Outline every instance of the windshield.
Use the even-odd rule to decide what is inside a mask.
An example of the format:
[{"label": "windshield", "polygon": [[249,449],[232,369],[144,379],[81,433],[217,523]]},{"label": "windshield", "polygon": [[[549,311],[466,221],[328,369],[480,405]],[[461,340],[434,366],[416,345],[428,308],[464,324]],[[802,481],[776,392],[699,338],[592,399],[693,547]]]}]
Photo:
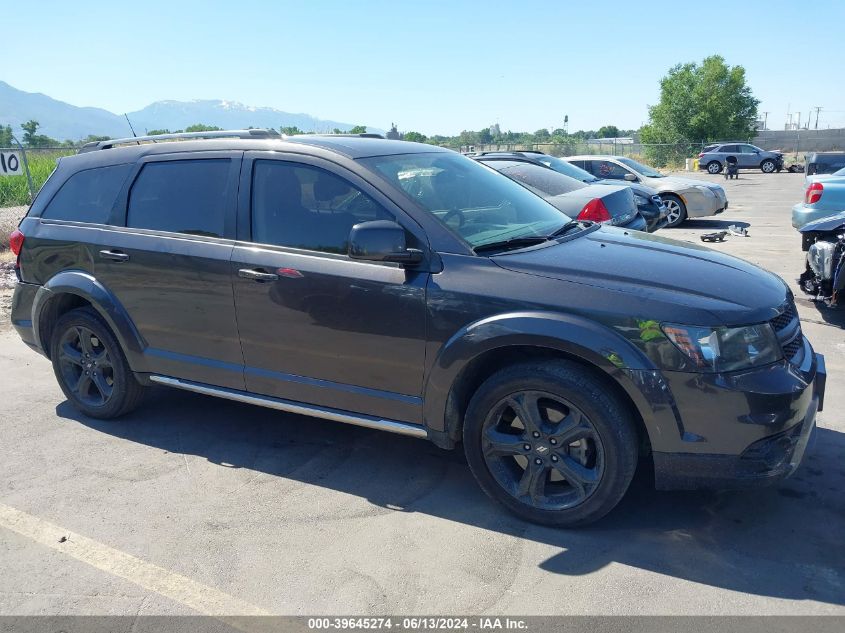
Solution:
[{"label": "windshield", "polygon": [[832,175],[837,176],[845,176],[845,168],[843,168],[833,173],[835,174]]},{"label": "windshield", "polygon": [[554,196],[568,193],[587,186],[583,182],[564,175],[550,168],[530,163],[507,161],[496,161],[489,163],[492,167],[516,181],[531,188],[543,196]]},{"label": "windshield", "polygon": [[617,158],[617,160],[642,175],[648,177],[657,178],[664,177],[663,174],[647,166],[643,165],[632,159],[623,157]]},{"label": "windshield", "polygon": [[569,218],[548,203],[516,182],[473,160],[458,154],[438,152],[382,156],[363,159],[359,161],[384,177],[409,199],[430,213],[473,248],[505,240],[547,236],[569,223]]},{"label": "windshield", "polygon": [[599,180],[596,176],[564,160],[557,157],[546,155],[530,155],[534,158],[545,164],[557,172],[583,182],[594,182]]}]

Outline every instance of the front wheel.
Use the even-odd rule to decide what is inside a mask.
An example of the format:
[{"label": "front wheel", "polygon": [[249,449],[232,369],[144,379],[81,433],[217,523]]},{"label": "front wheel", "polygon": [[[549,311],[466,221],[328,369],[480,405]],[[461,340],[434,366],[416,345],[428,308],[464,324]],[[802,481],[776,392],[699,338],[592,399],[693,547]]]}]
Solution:
[{"label": "front wheel", "polygon": [[91,308],[81,308],[70,311],[59,318],[54,327],[51,342],[51,358],[55,374],[61,388],[68,400],[82,413],[95,418],[114,418],[129,412],[139,404],[146,390],[135,378],[116,339],[102,318]]},{"label": "front wheel", "polygon": [[463,441],[469,466],[484,492],[520,517],[536,523],[565,527],[583,525],[597,520],[614,508],[624,495],[633,477],[637,461],[637,438],[629,410],[610,391],[602,378],[591,370],[569,361],[520,364],[503,369],[484,382],[473,397],[467,410],[463,431]]},{"label": "front wheel", "polygon": [[775,162],[769,159],[765,159],[761,164],[761,171],[764,173],[773,173],[776,169]]},{"label": "front wheel", "polygon": [[687,216],[687,211],[684,203],[676,194],[662,194],[662,198],[667,209],[667,228],[676,227],[686,220]]},{"label": "front wheel", "polygon": [[720,162],[716,161],[711,161],[707,166],[707,171],[711,174],[717,174],[721,172],[722,166]]}]

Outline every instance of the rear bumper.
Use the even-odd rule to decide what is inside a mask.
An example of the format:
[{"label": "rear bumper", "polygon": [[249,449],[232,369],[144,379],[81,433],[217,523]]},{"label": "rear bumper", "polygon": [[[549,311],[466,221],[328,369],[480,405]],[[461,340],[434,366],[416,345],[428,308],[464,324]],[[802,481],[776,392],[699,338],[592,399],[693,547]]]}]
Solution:
[{"label": "rear bumper", "polygon": [[792,207],[792,227],[799,229],[811,222],[843,212],[845,209],[822,209],[804,206],[804,203],[798,203]]},{"label": "rear bumper", "polygon": [[15,286],[12,300],[11,317],[11,323],[23,341],[29,346],[40,353],[44,353],[38,345],[35,334],[32,319],[32,309],[36,293],[41,286],[37,284],[26,283],[19,281]]},{"label": "rear bumper", "polygon": [[778,432],[761,438],[744,447],[738,454],[684,453],[653,452],[656,487],[663,490],[692,489],[742,489],[766,486],[790,476],[799,466],[811,441],[815,427],[816,413],[823,408],[826,380],[826,371],[823,355],[815,354],[815,373],[804,391],[792,395],[792,404],[801,405],[799,410],[794,412],[799,421]]}]

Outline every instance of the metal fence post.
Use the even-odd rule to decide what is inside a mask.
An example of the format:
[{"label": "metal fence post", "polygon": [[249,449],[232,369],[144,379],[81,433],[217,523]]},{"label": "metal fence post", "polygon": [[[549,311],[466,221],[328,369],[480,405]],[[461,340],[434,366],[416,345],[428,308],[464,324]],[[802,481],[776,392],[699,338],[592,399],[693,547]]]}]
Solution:
[{"label": "metal fence post", "polygon": [[27,178],[30,195],[30,204],[33,201],[35,196],[33,183],[30,170],[28,164],[26,152],[23,146],[13,134],[10,139],[16,143],[22,154],[23,163]]}]

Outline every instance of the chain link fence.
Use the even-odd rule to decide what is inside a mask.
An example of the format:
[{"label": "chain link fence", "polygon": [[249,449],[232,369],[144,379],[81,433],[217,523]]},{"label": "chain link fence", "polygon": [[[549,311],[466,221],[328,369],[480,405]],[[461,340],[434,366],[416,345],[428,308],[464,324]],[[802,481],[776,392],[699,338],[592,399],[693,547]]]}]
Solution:
[{"label": "chain link fence", "polygon": [[696,159],[707,143],[702,142],[661,144],[601,141],[567,143],[490,144],[461,147],[461,151],[478,152],[503,151],[539,151],[551,155],[563,157],[581,155],[608,155],[625,156],[644,161],[656,167],[683,168],[687,159]]},{"label": "chain link fence", "polygon": [[[54,169],[60,157],[71,155],[77,153],[77,148],[71,147],[46,147],[44,148],[26,148],[27,161],[32,178],[34,191],[36,195]],[[26,174],[10,176],[0,176],[0,208],[27,205],[31,203],[29,188]],[[21,152],[17,146],[8,148],[0,148],[0,151],[12,151]]]}]

